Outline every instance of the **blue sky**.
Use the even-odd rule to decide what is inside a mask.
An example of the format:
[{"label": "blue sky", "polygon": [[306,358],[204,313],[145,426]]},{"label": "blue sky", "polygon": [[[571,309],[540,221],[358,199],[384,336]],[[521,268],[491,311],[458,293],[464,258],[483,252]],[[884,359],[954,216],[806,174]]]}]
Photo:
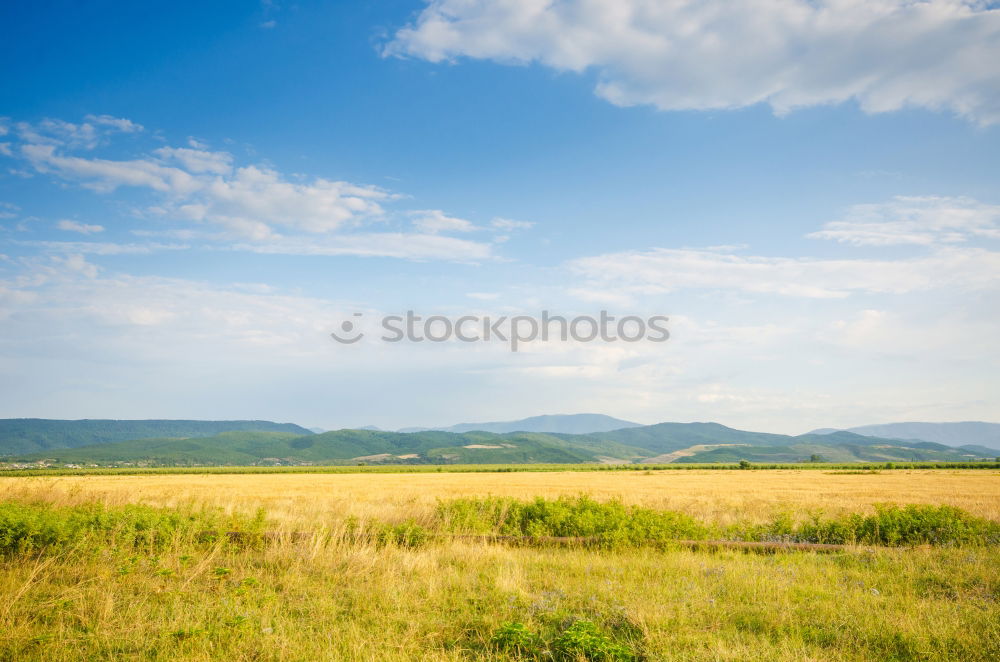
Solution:
[{"label": "blue sky", "polygon": [[[432,425],[594,410],[643,422],[713,420],[740,427],[788,432],[898,420],[997,420],[1000,265],[1000,11],[989,3],[850,0],[702,3],[438,0],[434,2],[9,3],[0,9],[0,370],[4,387],[0,416],[263,418],[327,427]],[[487,344],[337,346],[326,334],[355,311],[371,319],[411,309],[444,314],[632,313],[670,315],[672,340],[665,344],[539,343],[518,354]]]}]

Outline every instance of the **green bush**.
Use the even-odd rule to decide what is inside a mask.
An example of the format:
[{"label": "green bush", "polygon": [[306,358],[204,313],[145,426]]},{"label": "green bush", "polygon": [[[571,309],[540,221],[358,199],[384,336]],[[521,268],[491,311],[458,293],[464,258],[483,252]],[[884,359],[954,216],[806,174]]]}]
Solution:
[{"label": "green bush", "polygon": [[[205,541],[218,539],[246,541],[259,536],[264,523],[263,512],[252,518],[233,517],[214,511],[185,512],[177,509],[154,508],[142,505],[107,506],[97,503],[68,506],[57,506],[50,504],[8,501],[0,503],[0,554],[8,555],[81,545],[90,540],[122,547],[127,546],[160,549],[172,541],[184,539]],[[240,534],[235,536],[223,536],[219,530]]]},{"label": "green bush", "polygon": [[549,537],[586,537],[606,546],[629,546],[683,539],[706,539],[711,530],[686,514],[624,505],[619,500],[602,503],[585,496],[551,499],[539,498],[526,502],[505,498],[467,498],[438,503],[437,518],[446,531],[461,533],[474,533],[507,536]]},{"label": "green bush", "polygon": [[542,654],[542,639],[523,624],[518,622],[510,622],[502,625],[492,635],[490,643],[493,648],[501,652],[518,657],[536,658]]},{"label": "green bush", "polygon": [[560,634],[552,643],[552,650],[554,657],[558,660],[576,661],[580,659],[612,662],[637,660],[638,658],[628,646],[616,642],[598,628],[593,622],[585,620],[578,620]]},{"label": "green bush", "polygon": [[663,544],[671,541],[721,539],[728,540],[900,546],[921,544],[942,545],[1000,545],[1000,523],[977,517],[952,506],[915,505],[900,506],[889,504],[878,505],[873,515],[852,514],[826,519],[816,515],[805,521],[792,513],[784,513],[768,524],[738,524],[721,528],[704,524],[685,514],[625,505],[618,501],[601,502],[583,496],[525,501],[499,497],[457,499],[438,503],[436,524],[445,532],[526,538],[584,538],[587,542],[607,547],[622,547]]},{"label": "green bush", "polygon": [[496,629],[490,639],[490,646],[493,650],[513,659],[542,660],[556,660],[562,662],[576,662],[580,660],[599,662],[638,662],[645,659],[645,655],[636,651],[630,643],[619,641],[590,620],[569,619],[569,624],[545,628],[548,636],[544,637],[536,633],[520,622],[508,622]]},{"label": "green bush", "polygon": [[378,546],[392,545],[401,547],[416,548],[423,547],[430,539],[430,531],[411,520],[397,524],[390,524],[382,523],[374,526],[372,534],[372,540]]},{"label": "green bush", "polygon": [[939,545],[991,545],[1000,544],[1000,523],[976,517],[958,508],[950,506],[880,504],[873,515],[853,514],[822,522],[818,517],[798,527],[793,536],[800,541],[821,543],[887,545],[891,546],[924,544]]}]

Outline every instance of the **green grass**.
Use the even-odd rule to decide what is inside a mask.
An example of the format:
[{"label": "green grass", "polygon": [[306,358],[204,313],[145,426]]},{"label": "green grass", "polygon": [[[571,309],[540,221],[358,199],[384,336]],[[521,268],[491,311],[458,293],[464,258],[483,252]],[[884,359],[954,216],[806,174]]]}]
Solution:
[{"label": "green grass", "polygon": [[[1000,619],[996,618],[1000,583],[1000,546],[974,537],[960,547],[892,548],[825,555],[790,553],[766,556],[727,551],[709,552],[628,546],[594,549],[508,546],[435,539],[416,544],[420,525],[414,521],[333,523],[305,539],[284,538],[265,545],[231,545],[224,536],[206,540],[201,530],[270,526],[262,516],[231,514],[212,509],[156,508],[20,499],[3,503],[0,531],[15,531],[0,561],[0,660],[17,662],[273,660],[311,661],[368,659],[449,661],[491,660],[636,661],[838,660],[847,662],[989,660],[1000,659]],[[621,521],[632,519],[654,527],[663,514],[574,499],[558,503],[529,500],[511,518],[511,504],[459,502],[464,521],[532,530],[536,522],[559,532],[640,531]],[[855,529],[906,531],[916,521],[924,532],[971,521],[957,511],[929,507],[877,511]],[[690,535],[691,522],[670,516],[660,524],[679,527],[677,535]]]},{"label": "green grass", "polygon": [[977,517],[952,506],[879,504],[871,514],[854,513],[828,518],[816,514],[797,517],[785,514],[764,525],[746,523],[722,526],[701,522],[684,513],[624,505],[617,501],[599,502],[587,496],[548,499],[539,497],[529,501],[495,497],[454,499],[440,502],[437,509],[435,527],[443,532],[497,536],[584,538],[591,544],[607,547],[633,547],[647,545],[661,545],[680,540],[718,540],[894,546],[933,545],[956,546],[1000,546],[1000,523]]},{"label": "green grass", "polygon": [[264,525],[263,514],[250,519],[213,510],[185,510],[158,508],[136,504],[112,506],[96,503],[58,507],[42,502],[9,502],[0,502],[0,555],[34,554],[40,552],[58,552],[84,545],[113,545],[120,548],[150,551],[161,550],[171,545],[232,539],[226,532],[240,532],[239,540],[244,543],[262,532]]}]

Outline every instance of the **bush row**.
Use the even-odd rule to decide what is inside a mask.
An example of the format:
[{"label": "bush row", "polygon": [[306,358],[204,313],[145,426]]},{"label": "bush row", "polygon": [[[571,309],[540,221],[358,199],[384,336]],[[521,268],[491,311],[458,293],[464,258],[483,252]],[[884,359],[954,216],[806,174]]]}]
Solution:
[{"label": "bush row", "polygon": [[1000,545],[1000,523],[977,517],[951,506],[881,504],[870,514],[852,514],[829,518],[815,515],[803,522],[797,522],[789,515],[782,516],[765,525],[743,524],[720,527],[705,524],[683,513],[624,505],[618,501],[601,502],[582,496],[526,501],[497,497],[457,499],[438,503],[437,524],[444,532],[502,536],[549,537],[580,537],[602,546],[630,546],[654,544],[680,540],[705,540],[710,539],[902,546],[923,544],[940,545]]},{"label": "bush row", "polygon": [[173,542],[210,542],[220,538],[245,544],[261,536],[265,523],[262,511],[252,518],[224,514],[220,511],[188,511],[131,504],[114,506],[92,503],[70,506],[12,501],[0,502],[0,554],[29,553],[45,549],[80,546],[89,541],[105,545],[140,547],[153,550],[163,548]]}]

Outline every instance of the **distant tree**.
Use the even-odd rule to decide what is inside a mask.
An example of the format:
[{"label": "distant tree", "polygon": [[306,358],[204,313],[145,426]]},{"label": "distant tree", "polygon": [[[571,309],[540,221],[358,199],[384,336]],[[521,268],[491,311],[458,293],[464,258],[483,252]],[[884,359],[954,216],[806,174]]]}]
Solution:
[{"label": "distant tree", "polygon": [[739,462],[738,468],[743,470],[747,470],[752,468],[752,464],[750,462],[745,459],[741,459]]},{"label": "distant tree", "polygon": [[820,463],[825,461],[823,457],[821,455],[817,454],[812,454],[810,457],[809,462],[814,463]]}]

